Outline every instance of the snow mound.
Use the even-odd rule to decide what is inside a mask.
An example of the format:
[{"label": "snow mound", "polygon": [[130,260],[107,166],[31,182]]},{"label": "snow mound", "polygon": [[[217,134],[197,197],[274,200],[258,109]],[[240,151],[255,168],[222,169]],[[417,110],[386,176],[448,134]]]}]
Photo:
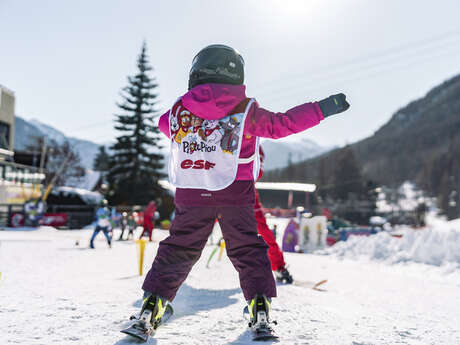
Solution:
[{"label": "snow mound", "polygon": [[435,227],[428,228],[421,230],[415,230],[408,228],[403,229],[403,236],[400,238],[394,237],[385,231],[372,236],[366,237],[352,236],[345,242],[340,242],[333,246],[319,253],[322,254],[354,259],[367,258],[367,259],[383,261],[392,264],[404,262],[414,262],[438,266],[451,263],[460,265],[460,219],[439,224]]},{"label": "snow mound", "polygon": [[51,232],[55,232],[59,231],[55,228],[50,226],[43,226],[35,227],[23,226],[21,227],[10,227],[2,229],[0,229],[0,230],[7,231],[19,232],[24,231],[28,231],[39,232],[37,231],[43,232],[47,232],[47,231]]}]

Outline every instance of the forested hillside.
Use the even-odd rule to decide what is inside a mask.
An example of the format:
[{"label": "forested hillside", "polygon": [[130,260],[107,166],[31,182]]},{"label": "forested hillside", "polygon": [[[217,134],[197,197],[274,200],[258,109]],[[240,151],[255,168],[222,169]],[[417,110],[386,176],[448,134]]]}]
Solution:
[{"label": "forested hillside", "polygon": [[[265,176],[265,180],[308,182],[317,183],[321,193],[329,195],[343,194],[343,190],[353,191],[369,184],[371,181],[379,185],[395,186],[407,180],[413,181],[431,195],[439,197],[440,206],[446,211],[459,213],[458,191],[460,190],[460,74],[431,90],[426,96],[407,105],[396,112],[389,121],[372,136],[343,148],[334,150],[318,157],[281,169],[268,172]],[[369,119],[372,119],[373,109],[369,109]]]}]

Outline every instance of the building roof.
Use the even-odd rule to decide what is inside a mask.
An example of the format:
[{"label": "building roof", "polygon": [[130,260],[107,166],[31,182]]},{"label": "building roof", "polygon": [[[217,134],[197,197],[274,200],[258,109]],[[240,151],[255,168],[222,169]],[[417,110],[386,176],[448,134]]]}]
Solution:
[{"label": "building roof", "polygon": [[314,192],[316,189],[316,184],[297,183],[271,182],[256,182],[255,186],[256,186],[257,189],[264,190],[276,190],[293,191],[310,192]]},{"label": "building roof", "polygon": [[[255,186],[257,189],[274,190],[294,191],[309,192],[313,192],[317,189],[315,184],[298,183],[290,183],[268,182],[256,182]],[[159,183],[162,187],[166,189],[175,192],[175,187],[167,180],[160,180]]]}]

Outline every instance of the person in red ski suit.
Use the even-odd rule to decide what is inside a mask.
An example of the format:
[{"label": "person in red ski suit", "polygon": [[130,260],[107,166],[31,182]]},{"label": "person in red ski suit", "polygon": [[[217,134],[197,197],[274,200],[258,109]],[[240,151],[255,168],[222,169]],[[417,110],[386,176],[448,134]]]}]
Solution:
[{"label": "person in red ski suit", "polygon": [[154,201],[151,201],[147,206],[144,212],[143,217],[143,231],[139,238],[140,240],[144,235],[144,234],[148,233],[149,241],[152,241],[152,234],[154,226],[154,218],[156,210],[156,205]]},{"label": "person in red ski suit", "polygon": [[[283,253],[277,243],[273,232],[268,227],[260,199],[257,189],[255,189],[255,201],[254,208],[258,232],[269,247],[268,254],[272,270],[275,271],[276,280],[287,283],[292,283],[293,279],[289,272],[286,268]],[[259,175],[257,180],[260,180],[263,174],[264,151],[260,145],[259,147],[260,167]]]}]

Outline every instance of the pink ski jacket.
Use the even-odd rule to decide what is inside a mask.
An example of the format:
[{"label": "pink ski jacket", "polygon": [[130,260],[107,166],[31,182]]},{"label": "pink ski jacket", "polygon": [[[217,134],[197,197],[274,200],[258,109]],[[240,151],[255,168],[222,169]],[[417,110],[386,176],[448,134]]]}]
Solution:
[{"label": "pink ski jacket", "polygon": [[[243,131],[244,135],[240,154],[240,158],[249,158],[255,154],[256,137],[276,139],[282,138],[305,130],[318,124],[324,117],[317,102],[301,104],[283,113],[275,113],[261,108],[257,102],[253,102],[246,119]],[[201,118],[211,120],[220,119],[230,114],[246,97],[244,85],[217,84],[203,84],[195,87],[181,97],[182,105],[195,115]],[[253,180],[253,162],[238,165],[236,181],[247,180]],[[166,136],[170,137],[169,122],[169,111],[162,115],[159,121],[159,128]]]}]

